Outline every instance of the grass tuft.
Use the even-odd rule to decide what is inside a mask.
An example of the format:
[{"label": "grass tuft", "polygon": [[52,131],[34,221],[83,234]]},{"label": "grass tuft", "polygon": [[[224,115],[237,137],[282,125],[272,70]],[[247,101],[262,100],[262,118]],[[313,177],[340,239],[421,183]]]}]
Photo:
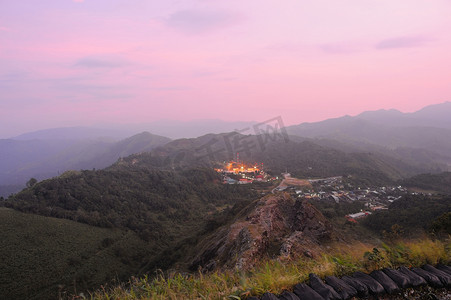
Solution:
[{"label": "grass tuft", "polygon": [[91,299],[99,300],[110,299],[239,299],[245,299],[252,295],[258,296],[268,291],[277,294],[287,289],[291,289],[295,284],[308,280],[309,273],[314,273],[322,277],[330,275],[341,276],[360,270],[368,272],[375,269],[386,267],[397,267],[401,265],[414,266],[420,266],[427,263],[432,264],[443,263],[448,265],[451,261],[451,240],[442,241],[425,238],[420,240],[393,242],[389,244],[382,243],[377,246],[358,243],[352,245],[338,244],[326,253],[314,259],[302,257],[296,260],[288,261],[270,260],[263,263],[250,272],[234,271],[215,272],[208,274],[189,274],[173,273],[165,274],[161,272],[152,278],[145,276],[141,278],[131,278],[128,283],[116,286],[109,289],[101,289],[91,294]]}]

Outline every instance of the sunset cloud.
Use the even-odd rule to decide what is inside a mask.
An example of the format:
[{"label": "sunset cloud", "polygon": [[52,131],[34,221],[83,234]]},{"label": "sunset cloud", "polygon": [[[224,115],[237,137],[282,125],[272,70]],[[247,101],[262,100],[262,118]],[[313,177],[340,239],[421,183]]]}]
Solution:
[{"label": "sunset cloud", "polygon": [[405,36],[401,37],[397,37],[380,41],[376,46],[377,49],[383,49],[404,48],[419,47],[423,46],[428,43],[431,42],[432,39],[428,37],[420,36]]},{"label": "sunset cloud", "polygon": [[362,46],[356,45],[352,43],[328,43],[330,44],[326,44],[320,45],[320,47],[325,53],[332,54],[349,54],[354,53],[360,51],[362,51]]},{"label": "sunset cloud", "polygon": [[95,68],[117,68],[122,67],[128,65],[128,62],[120,58],[108,57],[86,57],[78,60],[75,64],[76,67]]},{"label": "sunset cloud", "polygon": [[202,33],[234,25],[243,21],[243,16],[237,13],[226,11],[212,11],[190,10],[183,10],[172,13],[166,21],[167,25],[183,32],[192,33]]},{"label": "sunset cloud", "polygon": [[[162,119],[186,120],[212,118],[228,120],[262,120],[281,115],[287,125],[308,121],[314,121],[373,109],[394,108],[403,111],[413,111],[434,102],[450,100],[451,54],[451,5],[450,1],[407,0],[388,1],[352,0],[341,2],[334,0],[306,1],[288,0],[284,1],[268,0],[231,1],[227,0],[141,1],[111,0],[86,1],[34,0],[0,1],[0,138],[8,136],[7,132],[62,125],[57,122],[69,117],[72,125],[88,125],[90,121],[109,122],[119,119],[123,122],[140,122]],[[105,102],[111,109],[105,111]]]}]

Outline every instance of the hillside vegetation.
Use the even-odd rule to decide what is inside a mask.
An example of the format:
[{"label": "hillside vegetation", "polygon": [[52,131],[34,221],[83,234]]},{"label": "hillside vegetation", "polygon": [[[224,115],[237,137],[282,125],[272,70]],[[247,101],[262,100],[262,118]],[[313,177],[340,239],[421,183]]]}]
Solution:
[{"label": "hillside vegetation", "polygon": [[[131,275],[154,274],[155,270],[166,270],[173,268],[183,271],[200,267],[215,266],[202,258],[196,261],[196,255],[203,253],[214,261],[218,256],[223,261],[246,258],[253,262],[266,261],[278,255],[281,245],[289,249],[293,242],[305,240],[302,235],[310,237],[301,252],[313,253],[315,260],[290,264],[296,255],[286,257],[288,262],[267,271],[277,273],[279,268],[299,271],[300,266],[326,263],[321,257],[331,253],[322,249],[322,238],[330,235],[329,242],[336,241],[335,234],[321,214],[309,204],[287,199],[278,201],[273,196],[259,202],[261,195],[257,185],[224,185],[220,174],[213,170],[240,152],[240,160],[251,163],[263,163],[266,171],[277,177],[286,170],[299,178],[343,175],[348,182],[360,185],[380,185],[394,182],[420,170],[387,157],[365,153],[348,153],[315,144],[310,141],[282,140],[270,140],[262,147],[257,137],[234,134],[230,141],[228,133],[174,141],[146,153],[135,154],[120,159],[110,167],[103,170],[68,171],[60,176],[39,182],[0,202],[4,206],[5,220],[13,218],[11,214],[16,214],[17,221],[33,216],[43,224],[34,226],[42,231],[28,231],[32,228],[5,231],[3,241],[10,244],[4,253],[6,262],[14,261],[14,266],[5,266],[9,277],[4,284],[4,290],[9,292],[9,298],[19,298],[23,296],[17,285],[25,274],[39,276],[25,296],[30,298],[55,292],[55,286],[62,283],[61,292],[91,290],[117,277],[120,281]],[[257,292],[272,286],[258,277],[252,287],[246,284],[247,278],[252,282],[253,275],[239,275],[226,271],[218,277],[217,287],[212,290],[224,289],[222,281],[232,276],[232,286],[227,285],[226,292]],[[61,280],[54,279],[53,273],[44,268],[43,274],[35,275],[48,260],[46,253],[57,258],[55,263],[62,267],[56,273]],[[68,250],[72,243],[76,253],[79,246],[89,251],[73,258],[63,250],[55,254],[56,247],[53,242]],[[69,223],[72,231],[64,234],[49,232],[44,228],[61,228],[56,221]],[[30,259],[26,250],[33,238],[43,242],[34,248],[42,252]],[[240,228],[238,238],[229,239],[228,226]],[[257,253],[246,247],[251,240],[261,244]],[[115,257],[98,260],[96,254],[111,253]],[[142,288],[153,290],[154,280],[144,282]],[[268,276],[258,264],[248,264],[264,275]],[[24,226],[11,222],[3,224],[5,228]],[[97,234],[93,238],[82,229],[88,228]],[[165,288],[156,285],[156,296]],[[434,259],[443,259],[441,249]],[[337,212],[342,213],[357,207],[349,207]],[[280,230],[276,230],[267,224],[276,224]],[[228,151],[228,144],[232,140],[234,146]],[[260,206],[267,202],[269,206],[265,210]],[[226,245],[227,251],[222,251],[219,245]],[[291,282],[300,278],[289,275]],[[237,280],[245,281],[237,288]],[[398,221],[391,217],[386,222]],[[232,259],[227,256],[239,253]],[[441,208],[449,211],[449,205]],[[118,266],[123,272],[115,271]],[[328,225],[322,228],[319,223]]]},{"label": "hillside vegetation", "polygon": [[[263,163],[266,171],[277,175],[288,170],[294,177],[304,178],[349,175],[353,176],[358,184],[365,185],[380,185],[394,182],[394,181],[425,172],[425,170],[417,166],[412,166],[387,156],[365,153],[348,153],[328,147],[320,146],[309,140],[300,140],[295,137],[272,140],[266,136],[246,136],[234,133],[217,135],[208,135],[193,139],[184,139],[173,141],[150,152],[137,155],[132,155],[122,160],[119,164],[151,166],[155,168],[188,168],[193,166],[208,167],[220,166],[225,161],[236,159],[236,153],[239,152],[240,160],[250,163]],[[267,140],[262,146],[260,140]]]},{"label": "hillside vegetation", "polygon": [[[281,249],[285,249],[282,244],[292,240],[291,232],[281,224],[293,225],[286,221],[302,222],[308,224],[308,217],[293,218],[288,209],[294,204],[280,195],[265,197],[252,205],[252,210],[246,209],[246,214],[230,225],[224,226],[199,244],[202,250],[196,259],[203,258],[206,262],[216,256],[216,263],[221,263],[221,256],[226,251],[234,252],[224,263],[252,264],[252,268],[220,268],[215,271],[203,273],[211,264],[204,265],[199,273],[187,274],[178,272],[158,273],[153,276],[133,277],[129,282],[96,291],[91,295],[95,299],[222,299],[245,299],[250,296],[260,296],[267,291],[278,294],[285,290],[291,290],[295,284],[307,281],[309,273],[315,273],[322,277],[332,275],[339,276],[348,275],[356,271],[368,272],[386,267],[395,268],[402,266],[421,266],[425,264],[451,264],[451,242],[449,237],[451,202],[449,198],[435,196],[431,197],[409,195],[393,203],[389,210],[377,212],[363,221],[364,224],[354,224],[346,230],[336,230],[339,238],[312,244],[312,233],[325,232],[320,224],[333,230],[321,216],[315,216],[314,211],[309,211],[306,216],[322,221],[300,226],[301,229],[291,228],[302,238],[294,244],[292,250],[300,246],[295,252],[298,255],[284,256],[285,251],[271,251],[272,243],[277,240]],[[344,215],[351,206],[346,205],[338,215]],[[242,233],[246,227],[249,228],[248,236]],[[241,229],[240,234],[233,234],[237,229]],[[444,212],[448,217],[438,216]],[[375,231],[364,230],[365,226]],[[249,240],[253,247],[247,247]],[[336,219],[337,215],[333,215],[331,220]],[[285,214],[279,214],[285,209]],[[260,230],[263,225],[264,231]]]},{"label": "hillside vegetation", "polygon": [[436,223],[442,215],[451,213],[451,196],[434,196],[412,195],[407,195],[402,198],[394,202],[390,205],[388,210],[377,211],[363,220],[363,224],[367,227],[379,233],[392,231],[393,224],[397,226],[398,230],[397,234],[401,234],[407,236],[416,234],[433,230],[434,225],[436,233],[440,233],[451,234],[451,228],[443,224]]},{"label": "hillside vegetation", "polygon": [[423,174],[417,175],[407,179],[401,181],[400,184],[407,187],[413,188],[417,188],[422,190],[427,191],[445,194],[451,194],[451,172],[445,172],[437,174]]},{"label": "hillside vegetation", "polygon": [[125,283],[100,289],[91,294],[91,298],[97,300],[112,299],[125,299],[129,300],[144,299],[245,299],[251,296],[260,296],[267,291],[278,295],[285,290],[292,290],[295,284],[307,281],[309,273],[314,273],[322,277],[333,275],[338,276],[348,275],[356,271],[362,271],[367,272],[386,267],[394,268],[407,265],[420,266],[424,264],[451,263],[450,251],[451,243],[424,238],[420,240],[400,241],[390,245],[382,243],[377,245],[359,243],[337,244],[313,259],[304,257],[288,261],[272,260],[262,261],[260,265],[247,272],[232,270],[204,274],[200,272],[196,274],[187,274],[176,272],[160,273],[155,276],[134,277]]},{"label": "hillside vegetation", "polygon": [[0,208],[0,274],[0,295],[2,299],[57,299],[59,293],[74,293],[109,282],[114,279],[127,280],[131,275],[136,274],[142,264],[141,259],[147,255],[148,245],[131,231],[100,228],[67,220],[52,218],[31,214],[27,214],[5,208]]},{"label": "hillside vegetation", "polygon": [[[115,250],[118,257],[126,261],[131,256],[131,268],[124,268],[128,275],[149,272],[158,268],[167,269],[180,259],[197,240],[227,220],[229,214],[233,214],[258,196],[247,186],[235,186],[223,185],[216,171],[201,169],[195,169],[179,171],[153,170],[146,168],[121,166],[121,167],[97,171],[68,172],[58,177],[41,182],[2,202],[3,205],[23,212],[36,214],[47,217],[67,219],[72,220],[71,224],[87,226],[94,228],[124,232],[129,232],[137,241],[124,243],[122,247]],[[107,260],[103,262],[80,261],[81,266],[94,269],[91,273],[80,269],[79,276],[86,278],[108,273],[110,277],[97,281],[87,281],[82,289],[96,287],[106,279],[115,278],[117,273],[103,267]],[[20,280],[21,273],[25,275],[30,268],[27,257],[18,256],[14,261],[18,264],[13,268],[18,273],[10,274],[11,280],[5,283],[5,288],[14,290],[14,286],[6,286]],[[82,232],[76,233],[80,227],[73,226],[74,233],[82,240],[89,242],[90,238]],[[40,248],[43,253],[52,253],[53,246],[44,242]],[[20,226],[10,232],[19,232],[19,238],[26,240],[26,230],[19,230]],[[44,231],[35,233],[36,238],[45,241],[49,238]],[[108,244],[116,238],[107,235],[99,241]],[[68,268],[63,278],[78,278]],[[36,256],[36,262],[39,266],[46,263],[43,257]],[[43,287],[48,285],[39,281],[36,285]],[[9,241],[12,237],[6,236],[2,241]],[[68,245],[78,241],[68,239]],[[57,244],[60,239],[57,235],[54,240]],[[51,223],[41,228],[52,227]]]}]

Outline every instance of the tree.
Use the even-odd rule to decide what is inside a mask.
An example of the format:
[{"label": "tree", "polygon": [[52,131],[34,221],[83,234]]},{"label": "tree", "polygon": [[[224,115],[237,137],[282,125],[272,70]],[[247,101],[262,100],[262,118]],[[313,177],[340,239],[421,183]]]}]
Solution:
[{"label": "tree", "polygon": [[431,226],[431,231],[436,234],[440,233],[451,234],[451,212],[447,212],[435,219]]},{"label": "tree", "polygon": [[37,179],[33,178],[31,178],[26,184],[26,185],[28,188],[32,187],[38,182]]}]

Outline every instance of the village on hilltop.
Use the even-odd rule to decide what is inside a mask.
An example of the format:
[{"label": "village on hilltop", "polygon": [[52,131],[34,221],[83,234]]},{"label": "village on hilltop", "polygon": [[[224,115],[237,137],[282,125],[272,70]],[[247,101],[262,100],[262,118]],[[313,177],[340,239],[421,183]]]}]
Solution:
[{"label": "village on hilltop", "polygon": [[356,201],[363,202],[366,209],[346,216],[347,221],[354,222],[370,214],[374,211],[387,209],[389,204],[401,198],[401,196],[407,193],[406,189],[400,186],[394,187],[381,187],[365,188],[355,187],[350,184],[345,183],[342,176],[338,176],[325,178],[303,179],[294,178],[287,172],[275,177],[265,172],[263,167],[263,163],[255,163],[251,164],[240,161],[238,154],[235,160],[224,162],[222,167],[214,169],[223,175],[223,184],[250,184],[258,182],[271,182],[281,180],[279,184],[271,190],[272,193],[281,192],[285,192],[289,193],[295,198],[307,199],[311,201],[321,201],[339,204],[340,203],[350,203]]},{"label": "village on hilltop", "polygon": [[263,163],[248,164],[243,162],[239,161],[239,155],[235,161],[224,162],[223,167],[215,169],[215,170],[223,175],[223,184],[249,184],[255,182],[266,182],[277,179],[276,177],[272,177],[263,170]]}]

